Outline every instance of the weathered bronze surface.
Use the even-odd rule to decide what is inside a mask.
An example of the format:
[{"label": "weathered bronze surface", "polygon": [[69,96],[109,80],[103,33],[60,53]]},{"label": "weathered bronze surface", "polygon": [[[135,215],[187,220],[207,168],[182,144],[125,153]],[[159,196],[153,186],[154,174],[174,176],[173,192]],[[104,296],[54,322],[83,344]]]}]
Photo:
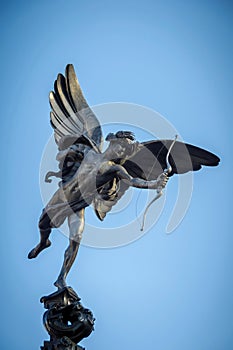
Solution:
[{"label": "weathered bronze surface", "polygon": [[74,349],[79,349],[76,344],[80,342],[84,338],[88,337],[94,329],[94,318],[91,311],[83,307],[78,296],[71,287],[66,287],[58,291],[49,295],[41,298],[41,302],[44,303],[44,307],[48,310],[44,313],[43,320],[46,329],[50,336],[50,341],[45,343],[44,347],[41,348],[45,350],[50,349],[49,346],[57,346],[58,349],[68,349],[64,346],[73,346]]},{"label": "weathered bronze surface", "polygon": [[[92,204],[98,218],[103,221],[106,215],[123,195],[130,186],[145,189],[156,189],[158,193],[156,198],[160,197],[162,190],[171,176],[197,170],[203,166],[218,166],[219,158],[215,155],[201,148],[174,140],[154,140],[141,143],[136,141],[132,132],[128,131],[107,134],[106,140],[110,143],[105,152],[102,152],[103,138],[101,127],[95,115],[85,100],[72,64],[66,66],[66,75],[59,74],[54,84],[54,90],[50,94],[50,102],[51,108],[50,119],[58,149],[58,153],[56,158],[59,163],[59,171],[46,173],[45,181],[51,182],[50,176],[60,177],[59,187],[43,210],[39,221],[40,237],[40,242],[28,255],[29,259],[36,258],[40,252],[51,245],[49,238],[52,229],[60,227],[67,218],[70,233],[69,240],[69,245],[65,252],[63,264],[59,276],[54,284],[58,288],[58,292],[42,299],[48,309],[44,317],[44,321],[47,331],[52,337],[50,342],[45,342],[43,350],[68,349],[77,349],[75,343],[79,342],[82,338],[89,335],[93,328],[93,317],[90,311],[82,307],[76,294],[71,288],[67,288],[66,279],[78,252],[84,228],[84,218],[85,208]],[[63,342],[68,344],[65,349]]]},{"label": "weathered bronze surface", "polygon": [[169,173],[164,172],[167,166],[166,157],[173,140],[151,141],[140,143],[134,140],[134,135],[128,131],[120,131],[115,134],[111,133],[105,138],[110,143],[106,151],[102,153],[103,139],[101,127],[95,115],[85,100],[72,64],[66,66],[66,75],[59,74],[54,84],[54,92],[50,92],[50,102],[51,108],[50,119],[58,149],[57,159],[59,163],[59,172],[49,172],[44,180],[51,182],[50,176],[55,176],[61,178],[60,186],[44,209],[39,221],[40,237],[40,243],[27,255],[30,259],[36,257],[43,250],[51,245],[49,238],[52,228],[59,227],[67,218],[70,232],[70,241],[64,257],[64,262],[55,284],[56,288],[61,289],[66,286],[66,277],[76,257],[82,237],[84,226],[84,213],[86,207],[92,204],[99,219],[103,220],[106,215],[123,195],[129,186],[148,189],[161,189],[166,185],[168,178],[175,174],[179,174],[200,169],[202,165],[209,166],[217,166],[220,160],[216,155],[195,146],[176,141],[168,158],[171,169]]},{"label": "weathered bronze surface", "polygon": [[41,345],[41,350],[86,350],[82,347],[81,347],[73,342],[67,337],[63,337],[63,338],[56,339],[49,341],[44,341],[44,345],[42,347]]}]

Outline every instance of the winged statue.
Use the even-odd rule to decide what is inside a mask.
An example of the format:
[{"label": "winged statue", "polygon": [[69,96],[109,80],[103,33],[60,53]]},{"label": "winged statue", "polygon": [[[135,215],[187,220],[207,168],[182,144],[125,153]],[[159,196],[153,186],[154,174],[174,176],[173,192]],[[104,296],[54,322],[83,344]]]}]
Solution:
[{"label": "winged statue", "polygon": [[140,143],[136,141],[133,133],[129,131],[119,131],[115,133],[109,133],[106,138],[109,143],[107,149],[103,152],[103,136],[100,123],[88,104],[84,97],[72,64],[67,64],[65,75],[59,74],[54,84],[54,91],[50,92],[49,98],[51,108],[50,121],[53,128],[55,141],[58,147],[57,160],[59,164],[59,171],[46,173],[45,181],[51,182],[51,175],[61,179],[57,190],[43,210],[39,220],[40,242],[28,255],[29,259],[36,258],[40,252],[51,245],[49,238],[52,229],[60,227],[67,218],[69,229],[69,244],[65,252],[63,264],[59,275],[54,285],[60,290],[66,286],[66,278],[76,257],[80,244],[84,227],[84,218],[85,208],[92,205],[98,218],[102,221],[106,215],[125,193],[129,187],[161,191],[166,185],[169,178],[175,174],[181,174],[191,171],[197,171],[203,166],[217,166],[220,160],[217,156],[210,152],[201,148],[175,140],[153,140]]}]

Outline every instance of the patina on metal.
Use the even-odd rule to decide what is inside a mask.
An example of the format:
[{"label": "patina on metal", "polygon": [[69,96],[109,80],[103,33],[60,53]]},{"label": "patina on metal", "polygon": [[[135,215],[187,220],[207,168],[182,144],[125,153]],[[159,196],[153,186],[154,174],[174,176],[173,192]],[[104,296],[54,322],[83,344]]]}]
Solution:
[{"label": "patina on metal", "polygon": [[44,313],[43,320],[45,327],[50,336],[50,341],[45,341],[44,346],[40,348],[43,350],[49,350],[52,346],[52,348],[64,349],[71,347],[71,349],[83,349],[75,344],[79,343],[84,338],[88,337],[94,329],[94,322],[95,320],[91,311],[83,307],[80,301],[81,300],[76,293],[71,287],[66,287],[56,292],[41,298],[41,302],[44,303],[44,307],[48,310]]},{"label": "patina on metal", "polygon": [[[69,334],[69,341],[78,342],[80,338],[79,334],[81,327],[79,323],[80,319],[76,318],[78,312],[82,313],[83,319],[90,321],[91,317],[90,313],[84,313],[77,298],[73,304],[60,306],[61,300],[68,292],[71,301],[71,289],[67,289],[66,278],[76,257],[81,241],[84,228],[84,216],[86,207],[92,204],[98,218],[102,221],[106,215],[130,187],[158,190],[155,200],[160,197],[169,178],[174,175],[198,170],[203,166],[218,166],[219,158],[212,153],[198,147],[175,140],[153,140],[140,143],[136,141],[133,133],[129,131],[120,131],[108,134],[105,140],[109,142],[108,148],[103,152],[103,135],[99,121],[89,106],[84,97],[72,64],[67,64],[65,75],[59,74],[54,84],[54,88],[49,97],[51,108],[50,121],[54,131],[55,141],[58,147],[58,153],[56,158],[59,163],[59,169],[56,173],[51,171],[46,174],[45,181],[51,182],[51,175],[60,178],[59,187],[43,210],[39,222],[40,242],[28,255],[29,259],[36,258],[40,252],[51,245],[49,238],[52,229],[60,227],[67,219],[70,233],[69,244],[65,252],[63,264],[59,275],[55,283],[59,293],[43,299],[46,304],[50,305],[45,317],[45,324],[49,334],[54,337],[58,336],[54,329],[59,328],[59,335],[64,333],[63,342],[67,342],[67,325],[65,320],[74,315],[74,336]],[[59,295],[58,305],[52,306],[52,300],[56,300]],[[56,318],[59,314],[60,329],[57,325]],[[61,343],[52,349],[63,349]],[[50,349],[47,345],[42,349]]]},{"label": "patina on metal", "polygon": [[[41,238],[39,244],[27,255],[30,259],[36,257],[43,250],[51,245],[49,238],[52,228],[59,227],[67,218],[70,231],[70,241],[64,257],[64,262],[55,285],[59,289],[66,287],[66,277],[76,257],[81,240],[84,227],[84,213],[86,207],[92,204],[99,219],[103,220],[106,215],[123,195],[129,186],[146,189],[163,189],[166,185],[168,178],[175,174],[179,174],[200,169],[202,165],[209,166],[217,166],[220,159],[215,155],[198,147],[176,141],[174,145],[172,140],[164,140],[160,141],[154,140],[141,143],[135,141],[134,135],[129,131],[120,131],[115,134],[111,133],[105,138],[109,142],[109,146],[105,152],[101,152],[103,145],[103,137],[100,124],[84,97],[72,64],[66,66],[66,75],[59,74],[54,84],[54,90],[50,94],[50,102],[51,108],[50,119],[58,149],[57,159],[60,167],[59,172],[49,172],[46,176],[46,181],[50,181],[50,176],[61,177],[59,188],[44,209],[39,221],[39,226]],[[165,171],[168,161],[171,168],[169,172]],[[172,150],[168,152],[171,146]]]}]

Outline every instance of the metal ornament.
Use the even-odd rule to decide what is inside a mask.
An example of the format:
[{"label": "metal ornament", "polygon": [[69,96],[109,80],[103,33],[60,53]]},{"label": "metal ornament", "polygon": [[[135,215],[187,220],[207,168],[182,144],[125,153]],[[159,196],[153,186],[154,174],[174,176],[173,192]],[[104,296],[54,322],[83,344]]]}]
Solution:
[{"label": "metal ornament", "polygon": [[[47,310],[44,314],[43,321],[45,327],[50,336],[50,342],[47,341],[41,349],[44,350],[49,350],[58,347],[58,349],[65,349],[71,347],[71,349],[83,349],[75,344],[79,343],[84,338],[88,337],[94,329],[94,322],[95,320],[91,311],[83,307],[80,301],[81,300],[71,287],[66,287],[58,291],[47,296],[42,297],[41,300]],[[66,347],[62,346],[65,344]]]}]

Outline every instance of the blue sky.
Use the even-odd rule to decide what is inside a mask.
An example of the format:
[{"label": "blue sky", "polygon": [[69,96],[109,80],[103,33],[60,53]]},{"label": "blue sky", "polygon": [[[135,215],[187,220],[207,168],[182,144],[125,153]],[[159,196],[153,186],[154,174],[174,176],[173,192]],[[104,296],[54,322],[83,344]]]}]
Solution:
[{"label": "blue sky", "polygon": [[125,247],[112,249],[96,249],[82,246],[68,281],[79,294],[84,305],[92,309],[96,318],[95,332],[81,344],[88,349],[133,349],[150,348],[162,350],[211,349],[229,350],[233,348],[233,325],[232,236],[230,224],[231,150],[232,107],[233,9],[230,1],[100,1],[8,1],[1,9],[2,36],[1,51],[1,117],[2,169],[1,173],[2,197],[1,207],[2,305],[1,343],[4,350],[35,350],[48,338],[41,321],[43,310],[39,298],[54,291],[53,283],[60,268],[67,238],[58,232],[53,232],[51,248],[34,261],[27,260],[27,253],[38,241],[37,223],[42,207],[39,184],[39,168],[43,149],[50,135],[48,93],[58,72],[63,72],[67,63],[74,63],[85,95],[91,105],[121,101],[143,105],[159,112],[175,126],[184,140],[212,151],[221,157],[221,167],[202,170],[194,175],[194,188],[190,207],[180,226],[170,235],[166,235],[165,229],[174,201],[172,180],[168,187],[164,210],[157,224],[142,238]]}]

